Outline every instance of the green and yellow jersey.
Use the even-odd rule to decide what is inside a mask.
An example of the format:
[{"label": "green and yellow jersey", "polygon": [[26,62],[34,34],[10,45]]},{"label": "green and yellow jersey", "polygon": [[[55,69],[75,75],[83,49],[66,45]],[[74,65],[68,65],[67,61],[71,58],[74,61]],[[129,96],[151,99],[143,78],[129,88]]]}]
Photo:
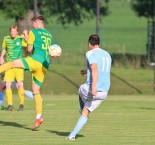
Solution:
[{"label": "green and yellow jersey", "polygon": [[22,48],[27,46],[27,43],[21,36],[17,35],[15,39],[13,39],[9,36],[5,36],[2,43],[2,49],[6,49],[6,62],[9,62],[16,59],[21,58],[22,58]]},{"label": "green and yellow jersey", "polygon": [[28,40],[28,44],[31,45],[33,45],[33,54],[31,55],[31,59],[32,58],[37,61],[41,63],[47,70],[49,66],[49,59],[50,57],[49,52],[49,48],[52,42],[52,36],[48,30],[40,28],[36,28],[38,29],[34,29],[29,32]]}]

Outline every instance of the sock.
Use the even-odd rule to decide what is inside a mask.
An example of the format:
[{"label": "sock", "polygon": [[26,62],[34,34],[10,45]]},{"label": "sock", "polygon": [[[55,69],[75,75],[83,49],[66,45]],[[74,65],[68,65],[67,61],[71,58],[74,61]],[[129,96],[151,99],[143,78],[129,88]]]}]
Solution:
[{"label": "sock", "polygon": [[80,131],[87,121],[88,119],[88,117],[81,115],[74,129],[70,134],[69,137],[75,137],[78,132]]},{"label": "sock", "polygon": [[6,89],[6,98],[7,96],[8,105],[13,105],[12,98],[12,90],[10,89]]},{"label": "sock", "polygon": [[20,105],[24,105],[24,89],[23,88],[19,88],[18,90],[18,94],[20,99]]},{"label": "sock", "polygon": [[2,92],[0,92],[0,106],[3,106],[4,104],[4,93]]},{"label": "sock", "polygon": [[25,95],[30,98],[33,99],[33,95],[31,91],[27,90],[25,90]]},{"label": "sock", "polygon": [[13,68],[12,62],[7,62],[9,63],[6,63],[0,66],[0,73],[4,72],[12,68]]},{"label": "sock", "polygon": [[40,94],[36,94],[36,96],[34,93],[34,99],[36,107],[36,114],[42,114],[42,99]]},{"label": "sock", "polygon": [[41,114],[37,114],[36,117],[36,119],[39,119],[42,115]]}]

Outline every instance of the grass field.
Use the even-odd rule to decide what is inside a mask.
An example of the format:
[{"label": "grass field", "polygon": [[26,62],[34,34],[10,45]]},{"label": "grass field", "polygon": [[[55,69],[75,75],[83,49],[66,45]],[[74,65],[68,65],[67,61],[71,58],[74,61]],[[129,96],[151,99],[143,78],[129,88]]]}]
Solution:
[{"label": "grass field", "polygon": [[[25,109],[22,113],[15,110],[11,112],[0,110],[0,145],[61,145],[155,145],[155,127],[154,123],[155,117],[154,113],[155,109],[155,100],[153,95],[109,95],[106,101],[97,109],[91,114],[89,119],[87,123],[78,135],[76,141],[69,141],[65,139],[66,137],[73,128],[76,122],[79,117],[78,109],[77,95],[45,95],[43,98],[43,114],[45,121],[37,131],[32,131],[31,129],[33,125],[35,117],[35,110],[33,100],[26,98],[25,101]],[[17,109],[18,107],[18,99],[17,95],[14,99],[14,104]]]},{"label": "grass field", "polygon": [[[113,67],[111,70],[111,85],[109,93],[112,95],[121,94],[137,94],[135,95],[142,94],[152,95],[154,93],[153,90],[153,86],[154,74],[153,69],[141,69],[121,68],[117,68]],[[80,70],[85,69],[85,66],[68,65],[54,64],[56,63],[54,62],[58,60],[54,60],[54,61],[50,66],[49,72],[47,74],[45,78],[45,81],[42,87],[42,93],[46,95],[50,94],[51,95],[68,94],[68,95],[77,93],[78,87],[86,81],[86,76],[81,76],[80,74]],[[31,78],[30,73],[25,73],[25,78],[24,85],[26,89],[31,89]],[[64,60],[59,60],[62,61]]]},{"label": "grass field", "polygon": [[[12,112],[2,111],[0,110],[0,145],[74,145],[151,145],[155,145],[155,117],[154,113],[155,109],[155,98],[153,90],[153,69],[147,69],[117,68],[113,67],[111,71],[111,86],[107,100],[95,111],[91,115],[87,124],[78,135],[76,141],[71,142],[65,139],[74,126],[78,118],[79,118],[77,96],[77,92],[79,85],[85,82],[85,76],[82,77],[79,72],[84,68],[85,59],[84,55],[87,49],[87,39],[90,34],[95,33],[95,17],[90,21],[86,21],[77,27],[71,24],[64,29],[61,25],[55,23],[47,24],[45,25],[52,33],[54,37],[54,42],[60,44],[63,51],[62,56],[58,59],[52,60],[52,64],[46,77],[44,85],[42,86],[43,102],[44,107],[43,112],[45,121],[37,131],[31,131],[35,118],[35,109],[33,100],[26,98],[25,101],[25,109],[22,113],[17,111],[19,99],[14,92],[14,104],[16,109]],[[147,29],[146,19],[137,17],[134,12],[130,9],[128,0],[111,0],[109,9],[111,13],[102,19],[102,23],[100,25],[101,45],[111,53],[133,53],[144,54],[146,53]],[[3,14],[1,11],[0,16],[1,25],[0,23],[1,31],[0,42],[4,36],[9,34],[8,27],[14,23],[13,19],[5,19]],[[29,73],[25,73],[25,78],[24,85],[26,89],[31,89],[31,77]]]}]

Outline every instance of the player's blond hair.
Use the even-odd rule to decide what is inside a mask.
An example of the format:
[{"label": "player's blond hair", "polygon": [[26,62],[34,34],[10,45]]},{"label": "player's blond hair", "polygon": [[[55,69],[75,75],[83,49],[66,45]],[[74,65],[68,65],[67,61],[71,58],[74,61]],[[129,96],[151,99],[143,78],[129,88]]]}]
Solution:
[{"label": "player's blond hair", "polygon": [[18,33],[18,26],[17,25],[13,25],[9,27],[11,28],[9,29],[11,32],[12,29],[16,29]]}]

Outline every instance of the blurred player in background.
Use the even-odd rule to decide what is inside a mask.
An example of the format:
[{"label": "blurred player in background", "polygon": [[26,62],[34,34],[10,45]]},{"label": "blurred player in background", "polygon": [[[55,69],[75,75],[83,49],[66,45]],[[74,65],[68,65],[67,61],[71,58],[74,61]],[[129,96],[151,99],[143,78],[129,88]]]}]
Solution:
[{"label": "blurred player in background", "polygon": [[4,76],[4,74],[2,74],[1,77],[0,90],[0,110],[4,110],[4,95],[3,91],[5,88],[5,83],[3,82]]},{"label": "blurred player in background", "polygon": [[33,17],[32,22],[34,29],[30,30],[28,37],[28,42],[27,40],[28,45],[27,47],[29,52],[33,52],[31,56],[25,58],[19,59],[13,61],[0,66],[0,73],[1,73],[11,68],[20,68],[24,69],[28,71],[31,71],[32,75],[32,89],[35,103],[36,107],[36,119],[33,128],[33,130],[40,126],[40,125],[44,120],[44,118],[42,116],[42,98],[40,92],[40,87],[41,87],[44,80],[45,75],[47,72],[49,65],[49,57],[50,59],[49,50],[49,46],[51,45],[52,41],[52,36],[49,31],[44,28],[44,17],[40,15]]},{"label": "blurred player in background", "polygon": [[68,137],[66,138],[70,140],[75,140],[75,138],[77,134],[82,128],[84,126],[88,119],[89,114],[97,108],[102,102],[102,101],[106,99],[110,85],[110,76],[111,62],[111,58],[108,52],[100,48],[100,40],[98,35],[91,35],[88,40],[88,46],[89,50],[86,54],[87,64],[87,70],[82,70],[81,73],[83,75],[87,73],[87,78],[86,83],[80,86],[79,91],[79,99],[81,115],[75,127]]},{"label": "blurred player in background", "polygon": [[[0,84],[0,110],[4,110],[5,109],[4,104],[4,92],[3,92],[6,88],[6,84],[2,79],[2,82]],[[24,95],[28,97],[29,98],[33,99],[33,95],[31,91],[27,90],[24,90]],[[15,81],[13,82],[12,82],[11,86],[14,87],[18,87],[17,82]]]},{"label": "blurred player in background", "polygon": [[[1,65],[5,63],[5,60],[7,61],[6,62],[10,62],[13,60],[17,59],[22,58],[22,49],[27,46],[27,43],[25,39],[18,35],[18,29],[17,25],[12,25],[10,28],[10,34],[9,36],[5,36],[2,43],[2,50],[0,59],[0,63]],[[6,84],[6,95],[8,103],[8,107],[7,109],[8,111],[12,111],[14,107],[13,106],[12,92],[11,85],[14,80],[18,81],[17,82],[18,87],[18,94],[20,99],[20,103],[18,111],[23,111],[24,103],[24,90],[23,85],[24,73],[23,69],[19,68],[12,68],[14,69],[7,70],[5,73],[4,80]],[[4,60],[4,57],[7,58]]]}]

